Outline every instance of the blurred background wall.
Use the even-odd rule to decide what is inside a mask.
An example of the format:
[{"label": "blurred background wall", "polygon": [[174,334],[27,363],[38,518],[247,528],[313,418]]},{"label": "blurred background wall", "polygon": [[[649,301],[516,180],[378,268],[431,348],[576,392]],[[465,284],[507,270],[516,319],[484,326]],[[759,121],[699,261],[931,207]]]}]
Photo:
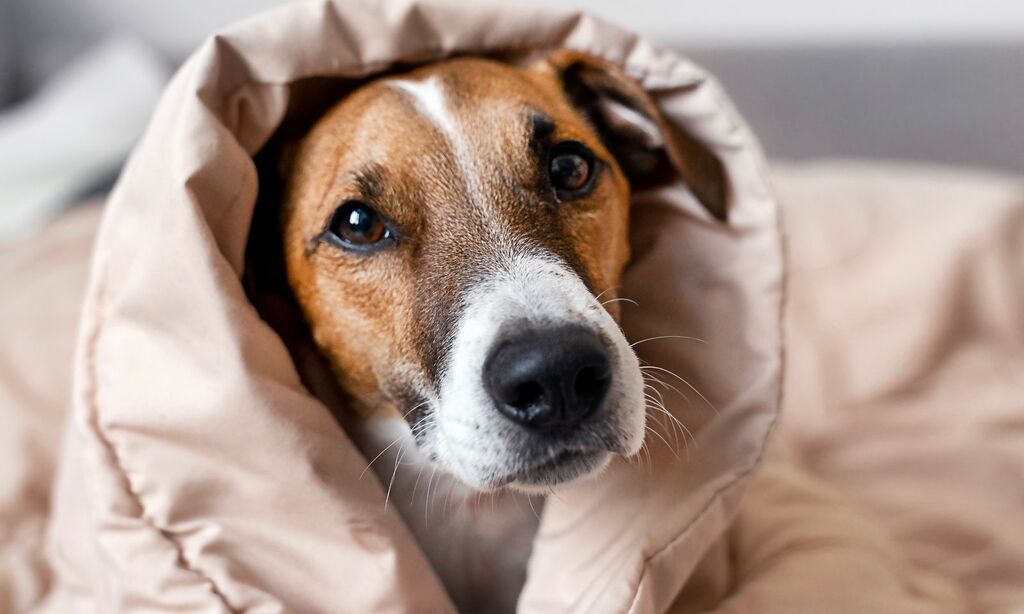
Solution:
[{"label": "blurred background wall", "polygon": [[834,156],[904,158],[1024,170],[1024,0],[772,0],[723,0],[635,2],[594,0],[588,6],[667,45],[685,50],[722,80],[772,156],[796,158]]},{"label": "blurred background wall", "polygon": [[[930,160],[1024,171],[1024,0],[773,0],[658,0],[623,2],[619,0],[547,0],[551,3],[582,7],[642,33],[661,44],[687,52],[718,75],[765,144],[768,154],[775,157],[858,156]],[[66,65],[112,34],[131,35],[152,48],[157,57],[172,68],[212,30],[283,0],[0,0],[0,105],[26,98]]]}]

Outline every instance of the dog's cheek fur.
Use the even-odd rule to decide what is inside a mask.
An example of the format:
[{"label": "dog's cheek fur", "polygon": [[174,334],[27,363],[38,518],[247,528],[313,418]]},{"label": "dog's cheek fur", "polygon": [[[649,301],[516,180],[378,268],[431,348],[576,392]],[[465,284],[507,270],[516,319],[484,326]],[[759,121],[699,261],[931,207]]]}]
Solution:
[{"label": "dog's cheek fur", "polygon": [[399,253],[381,254],[370,257],[344,253],[341,249],[325,243],[317,243],[315,238],[335,201],[329,195],[337,179],[338,166],[342,159],[339,143],[345,135],[338,134],[333,121],[322,121],[304,139],[297,152],[282,211],[287,277],[317,346],[328,359],[353,409],[365,418],[391,416],[400,410],[398,404],[388,396],[384,381],[393,379],[384,369],[401,368],[414,358],[401,350],[412,346],[412,335],[406,324],[412,321],[411,300],[407,288],[413,283]]},{"label": "dog's cheek fur", "polygon": [[408,370],[413,358],[400,350],[410,345],[410,334],[403,325],[412,320],[411,302],[405,289],[410,282],[400,269],[377,274],[372,269],[352,271],[322,264],[314,268],[312,281],[305,286],[312,289],[312,295],[304,299],[315,342],[329,358],[344,388],[352,398],[354,408],[362,414],[383,417],[400,410],[398,403],[389,393],[396,385],[402,369]]},{"label": "dog's cheek fur", "polygon": [[[596,295],[600,295],[601,301],[606,302],[618,296],[622,273],[629,258],[628,226],[630,214],[628,189],[623,181],[610,182],[600,189],[610,194],[599,194],[595,196],[608,204],[596,209],[571,212],[573,219],[563,225],[574,254],[590,277],[590,289]],[[605,305],[615,319],[619,317],[620,303],[614,302]]]}]

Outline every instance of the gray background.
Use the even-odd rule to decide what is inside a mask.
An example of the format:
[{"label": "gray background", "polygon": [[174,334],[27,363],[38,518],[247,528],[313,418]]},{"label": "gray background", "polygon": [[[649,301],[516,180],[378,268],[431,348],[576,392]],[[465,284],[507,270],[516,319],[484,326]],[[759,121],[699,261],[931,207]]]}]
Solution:
[{"label": "gray background", "polygon": [[[999,0],[984,0],[993,7],[1008,6],[1005,20],[996,15],[972,22],[968,40],[949,35],[936,42],[878,16],[880,36],[860,24],[843,29],[843,14],[813,14],[788,30],[773,24],[772,36],[756,36],[758,20],[778,19],[778,13],[738,14],[746,19],[725,20],[722,8],[715,12],[707,2],[696,2],[709,26],[703,28],[688,15],[689,3],[597,3],[600,12],[648,33],[660,43],[688,53],[720,78],[773,157],[793,158],[847,156],[915,159],[1024,171],[1024,15],[1019,24],[1014,23],[1024,2],[997,4]],[[155,47],[170,66],[180,61],[210,30],[278,2],[274,0],[0,0],[0,107],[25,97],[68,61],[111,33],[130,34]],[[953,14],[923,33],[957,32]],[[664,17],[629,17],[656,6],[668,12]],[[614,7],[624,4],[636,7],[631,13]],[[994,31],[993,37],[985,36],[985,26]],[[837,40],[822,39],[835,32]],[[860,8],[870,10],[870,0]]]}]

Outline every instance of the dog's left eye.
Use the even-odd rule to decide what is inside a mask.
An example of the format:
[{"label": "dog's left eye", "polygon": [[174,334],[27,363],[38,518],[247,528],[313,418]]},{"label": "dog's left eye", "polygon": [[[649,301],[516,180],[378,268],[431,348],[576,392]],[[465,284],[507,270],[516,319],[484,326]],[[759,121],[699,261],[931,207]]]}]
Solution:
[{"label": "dog's left eye", "polygon": [[347,201],[338,208],[333,215],[328,228],[331,235],[347,247],[365,248],[391,238],[392,234],[382,217],[369,205],[360,201]]},{"label": "dog's left eye", "polygon": [[560,198],[571,197],[579,195],[590,187],[594,173],[594,155],[586,146],[576,141],[566,141],[553,146],[549,159],[548,172],[551,185]]}]

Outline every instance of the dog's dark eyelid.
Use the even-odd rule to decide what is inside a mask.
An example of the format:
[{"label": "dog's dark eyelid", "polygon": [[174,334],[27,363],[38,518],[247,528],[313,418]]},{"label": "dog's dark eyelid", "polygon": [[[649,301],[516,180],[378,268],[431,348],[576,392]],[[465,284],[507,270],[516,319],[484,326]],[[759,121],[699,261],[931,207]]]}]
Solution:
[{"label": "dog's dark eyelid", "polygon": [[[583,142],[572,140],[565,140],[557,143],[546,149],[545,154],[542,158],[543,168],[548,185],[559,203],[572,201],[589,195],[597,184],[598,178],[604,166],[603,161],[588,147]],[[556,179],[552,174],[558,170],[563,170],[573,166],[563,164],[558,168],[552,164],[561,156],[575,157],[582,160],[585,165],[583,169],[586,173],[581,184],[578,188],[566,189],[557,185]]]},{"label": "dog's dark eyelid", "polygon": [[539,112],[535,112],[530,115],[531,127],[531,132],[532,140],[536,142],[542,142],[548,140],[555,131],[555,123],[553,119],[545,114]]},{"label": "dog's dark eyelid", "polygon": [[529,145],[534,154],[539,157],[543,157],[545,149],[550,145],[551,138],[555,131],[555,122],[551,117],[539,111],[531,110],[528,115]]}]

